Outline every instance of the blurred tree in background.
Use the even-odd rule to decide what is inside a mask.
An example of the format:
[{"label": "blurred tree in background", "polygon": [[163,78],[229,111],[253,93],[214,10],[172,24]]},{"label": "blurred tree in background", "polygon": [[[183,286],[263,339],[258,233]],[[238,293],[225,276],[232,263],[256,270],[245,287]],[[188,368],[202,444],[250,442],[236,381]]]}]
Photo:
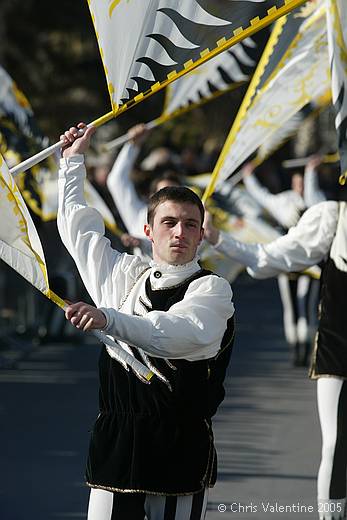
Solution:
[{"label": "blurred tree in background", "polygon": [[27,96],[32,105],[36,116],[44,131],[51,137],[56,137],[63,128],[77,120],[96,117],[109,110],[108,93],[93,27],[89,13],[87,1],[72,1],[46,2],[42,0],[27,0],[23,2],[16,0],[1,0],[2,22],[2,46],[0,58],[3,65]]}]

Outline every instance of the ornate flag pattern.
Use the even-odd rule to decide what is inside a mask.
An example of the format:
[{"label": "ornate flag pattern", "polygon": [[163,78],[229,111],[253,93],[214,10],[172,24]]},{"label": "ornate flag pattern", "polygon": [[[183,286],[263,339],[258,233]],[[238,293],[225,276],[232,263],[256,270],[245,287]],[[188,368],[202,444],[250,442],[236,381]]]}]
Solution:
[{"label": "ornate flag pattern", "polygon": [[259,147],[255,161],[257,165],[261,164],[264,161],[283,145],[283,144],[294,136],[304,122],[308,121],[309,119],[317,117],[321,111],[329,105],[331,101],[330,88],[323,96],[322,96],[308,104],[296,113],[275,132]]}]

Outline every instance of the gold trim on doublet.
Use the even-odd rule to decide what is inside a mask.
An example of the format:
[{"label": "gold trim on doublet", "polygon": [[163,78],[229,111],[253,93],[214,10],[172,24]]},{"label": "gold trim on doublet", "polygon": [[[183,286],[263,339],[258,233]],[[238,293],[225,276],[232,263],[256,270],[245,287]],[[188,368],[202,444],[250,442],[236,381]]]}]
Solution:
[{"label": "gold trim on doublet", "polygon": [[114,487],[92,484],[86,481],[86,485],[91,488],[102,489],[106,491],[122,493],[143,493],[158,496],[187,496],[199,493],[204,490],[207,486],[212,487],[208,484],[205,486],[198,490],[184,493],[179,493],[181,492],[174,493],[158,492],[139,489],[123,489]]},{"label": "gold trim on doublet", "polygon": [[315,335],[314,344],[314,349],[311,358],[311,365],[309,371],[309,378],[313,379],[317,379],[319,377],[318,373],[317,375],[315,370],[316,364],[316,358],[318,346],[318,330]]}]

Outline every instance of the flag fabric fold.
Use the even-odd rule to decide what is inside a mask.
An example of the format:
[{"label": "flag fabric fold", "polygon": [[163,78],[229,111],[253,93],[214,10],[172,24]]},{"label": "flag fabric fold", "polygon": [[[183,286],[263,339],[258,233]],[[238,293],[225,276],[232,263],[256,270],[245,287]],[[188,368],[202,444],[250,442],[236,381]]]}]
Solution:
[{"label": "flag fabric fold", "polygon": [[[256,34],[253,38],[247,38],[238,44],[201,65],[196,69],[181,77],[172,83],[168,84],[165,90],[165,101],[161,115],[145,125],[149,130],[207,103],[226,93],[231,92],[247,82],[251,76],[261,55],[268,33],[266,29]],[[124,134],[101,146],[106,151],[120,147],[129,140],[128,134]]]}]

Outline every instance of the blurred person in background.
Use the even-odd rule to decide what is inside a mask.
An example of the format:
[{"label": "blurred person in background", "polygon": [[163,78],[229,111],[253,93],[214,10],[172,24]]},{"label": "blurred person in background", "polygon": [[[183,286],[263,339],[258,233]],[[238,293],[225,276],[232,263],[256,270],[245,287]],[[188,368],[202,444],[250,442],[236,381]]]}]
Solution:
[{"label": "blurred person in background", "polygon": [[345,517],[346,499],[347,439],[347,322],[345,314],[347,289],[347,202],[326,201],[316,204],[307,210],[296,225],[289,230],[287,234],[267,244],[247,244],[237,241],[213,227],[210,217],[206,217],[204,225],[206,238],[216,249],[221,251],[232,259],[247,265],[249,274],[256,278],[265,278],[277,275],[281,272],[299,271],[324,261],[321,278],[320,308],[318,328],[310,368],[310,378],[317,379],[317,390],[318,408],[322,434],[322,455],[318,478],[318,507],[320,520],[337,520]]},{"label": "blurred person in background", "polygon": [[[293,353],[293,366],[307,365],[311,348],[314,324],[314,309],[316,305],[318,284],[309,275],[293,273],[288,274],[278,273],[278,284],[283,310],[283,322],[285,338]],[[279,226],[282,234],[296,224],[307,207],[304,192],[304,176],[298,172],[294,172],[291,177],[291,189],[273,194],[261,184],[255,176],[253,163],[249,162],[242,168],[244,184],[248,192],[270,215]],[[311,199],[314,191],[311,187],[310,192]]]}]

